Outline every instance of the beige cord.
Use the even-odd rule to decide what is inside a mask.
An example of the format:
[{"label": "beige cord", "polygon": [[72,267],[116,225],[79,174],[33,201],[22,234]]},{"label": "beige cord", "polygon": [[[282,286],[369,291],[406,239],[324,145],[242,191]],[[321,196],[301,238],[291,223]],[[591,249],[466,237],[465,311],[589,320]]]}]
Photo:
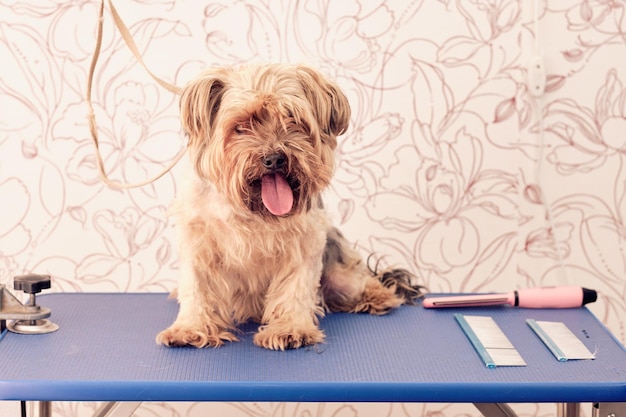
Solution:
[{"label": "beige cord", "polygon": [[[105,0],[102,0],[100,6],[96,44],[89,71],[87,85],[86,100],[88,107],[88,116],[89,126],[95,150],[98,172],[103,182],[112,188],[121,189],[137,188],[151,183],[159,179],[173,168],[187,151],[184,147],[173,160],[161,173],[150,179],[136,183],[122,183],[111,180],[105,172],[104,165],[100,151],[97,128],[94,111],[91,98],[93,81],[96,66],[101,50],[103,31],[104,9],[104,4]],[[113,5],[112,0],[109,0],[109,6],[114,22],[126,44],[137,60],[153,79],[161,86],[167,90],[179,95],[181,92],[181,88],[162,80],[150,71],[145,64],[137,47],[133,40],[129,30],[123,22]]]}]

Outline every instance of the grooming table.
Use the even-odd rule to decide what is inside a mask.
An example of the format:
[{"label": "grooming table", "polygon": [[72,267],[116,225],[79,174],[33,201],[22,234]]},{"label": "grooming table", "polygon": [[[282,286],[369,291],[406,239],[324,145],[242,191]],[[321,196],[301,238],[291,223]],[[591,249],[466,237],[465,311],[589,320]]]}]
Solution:
[{"label": "grooming table", "polygon": [[[425,309],[420,306],[404,306],[384,316],[336,313],[328,315],[320,321],[327,337],[325,344],[283,352],[265,350],[252,344],[257,324],[247,324],[241,327],[240,342],[227,344],[217,349],[168,348],[155,344],[155,335],[173,322],[179,306],[165,294],[143,293],[58,293],[39,296],[38,304],[52,310],[51,321],[59,325],[59,331],[43,335],[4,334],[0,344],[0,400],[41,401],[107,401],[124,402],[169,401],[426,402],[458,402],[478,404],[481,411],[495,415],[509,415],[500,411],[491,413],[489,404],[530,402],[583,403],[626,403],[626,350],[587,308],[551,310],[503,307],[441,309]],[[528,366],[487,369],[455,321],[454,313],[492,316],[527,362]],[[526,318],[564,322],[598,358],[594,360],[558,362],[526,324]]]}]

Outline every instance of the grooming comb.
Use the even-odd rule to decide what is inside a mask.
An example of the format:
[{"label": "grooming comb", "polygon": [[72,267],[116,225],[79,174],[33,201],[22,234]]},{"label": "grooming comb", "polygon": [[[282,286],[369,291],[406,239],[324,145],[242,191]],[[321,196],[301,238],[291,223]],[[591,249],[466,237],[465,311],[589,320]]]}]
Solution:
[{"label": "grooming comb", "polygon": [[559,361],[563,361],[581,359],[595,359],[595,355],[589,351],[579,338],[562,322],[536,321],[528,318],[527,323],[535,333],[544,343]]},{"label": "grooming comb", "polygon": [[456,314],[455,318],[479,355],[488,368],[494,368],[498,366],[526,366],[526,363],[517,350],[510,341],[491,316],[475,316]]}]

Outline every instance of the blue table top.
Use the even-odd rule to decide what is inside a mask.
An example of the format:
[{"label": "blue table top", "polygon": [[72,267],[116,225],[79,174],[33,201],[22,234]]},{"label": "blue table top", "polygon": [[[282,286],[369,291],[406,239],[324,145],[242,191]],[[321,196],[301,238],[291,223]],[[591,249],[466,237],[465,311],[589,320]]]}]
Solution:
[{"label": "blue table top", "polygon": [[[626,401],[626,350],[586,308],[553,310],[498,307],[430,310],[417,306],[404,306],[385,316],[330,313],[320,322],[328,337],[325,344],[284,352],[269,351],[252,345],[252,337],[257,324],[242,325],[241,341],[218,348],[168,348],[155,344],[155,335],[174,321],[179,306],[164,294],[136,293],[59,293],[38,296],[38,303],[52,310],[51,320],[61,326],[57,332],[44,335],[22,335],[7,333],[0,342],[0,400],[129,401],[364,401],[387,402],[565,402]],[[528,363],[527,367],[486,368],[455,321],[454,313],[492,316]],[[598,358],[594,360],[558,362],[525,323],[526,318],[564,322]]]}]

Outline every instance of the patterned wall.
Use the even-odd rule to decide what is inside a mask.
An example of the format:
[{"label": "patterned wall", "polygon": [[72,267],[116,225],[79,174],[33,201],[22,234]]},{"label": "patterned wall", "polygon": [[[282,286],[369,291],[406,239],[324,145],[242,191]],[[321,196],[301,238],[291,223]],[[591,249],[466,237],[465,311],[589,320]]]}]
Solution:
[{"label": "patterned wall", "polygon": [[[408,267],[433,291],[502,291],[525,286],[572,284],[597,288],[601,298],[591,308],[622,342],[626,341],[626,65],[626,3],[597,0],[498,0],[290,1],[220,0],[216,1],[131,0],[117,2],[117,9],[130,28],[149,69],[180,86],[208,66],[271,61],[313,64],[340,84],[353,106],[351,127],[339,144],[336,177],[326,199],[337,225],[366,253],[375,252],[388,264]],[[166,291],[175,287],[177,271],[172,225],[164,212],[176,191],[175,170],[149,186],[125,191],[109,189],[98,178],[86,117],[86,81],[95,39],[98,1],[0,0],[0,271],[0,282],[8,284],[13,276],[31,271],[52,274],[55,291]],[[130,54],[105,11],[104,42],[92,90],[105,168],[116,181],[139,181],[159,172],[185,144],[177,114],[177,97],[156,84]],[[479,414],[467,405],[431,404],[148,404],[136,411],[138,416],[201,416],[213,409],[232,416],[455,416]],[[540,55],[547,75],[544,95],[532,96],[526,81],[531,57]],[[87,416],[95,404],[62,403],[55,406],[56,417]],[[548,404],[521,406],[522,415],[537,416],[554,413]]]}]

